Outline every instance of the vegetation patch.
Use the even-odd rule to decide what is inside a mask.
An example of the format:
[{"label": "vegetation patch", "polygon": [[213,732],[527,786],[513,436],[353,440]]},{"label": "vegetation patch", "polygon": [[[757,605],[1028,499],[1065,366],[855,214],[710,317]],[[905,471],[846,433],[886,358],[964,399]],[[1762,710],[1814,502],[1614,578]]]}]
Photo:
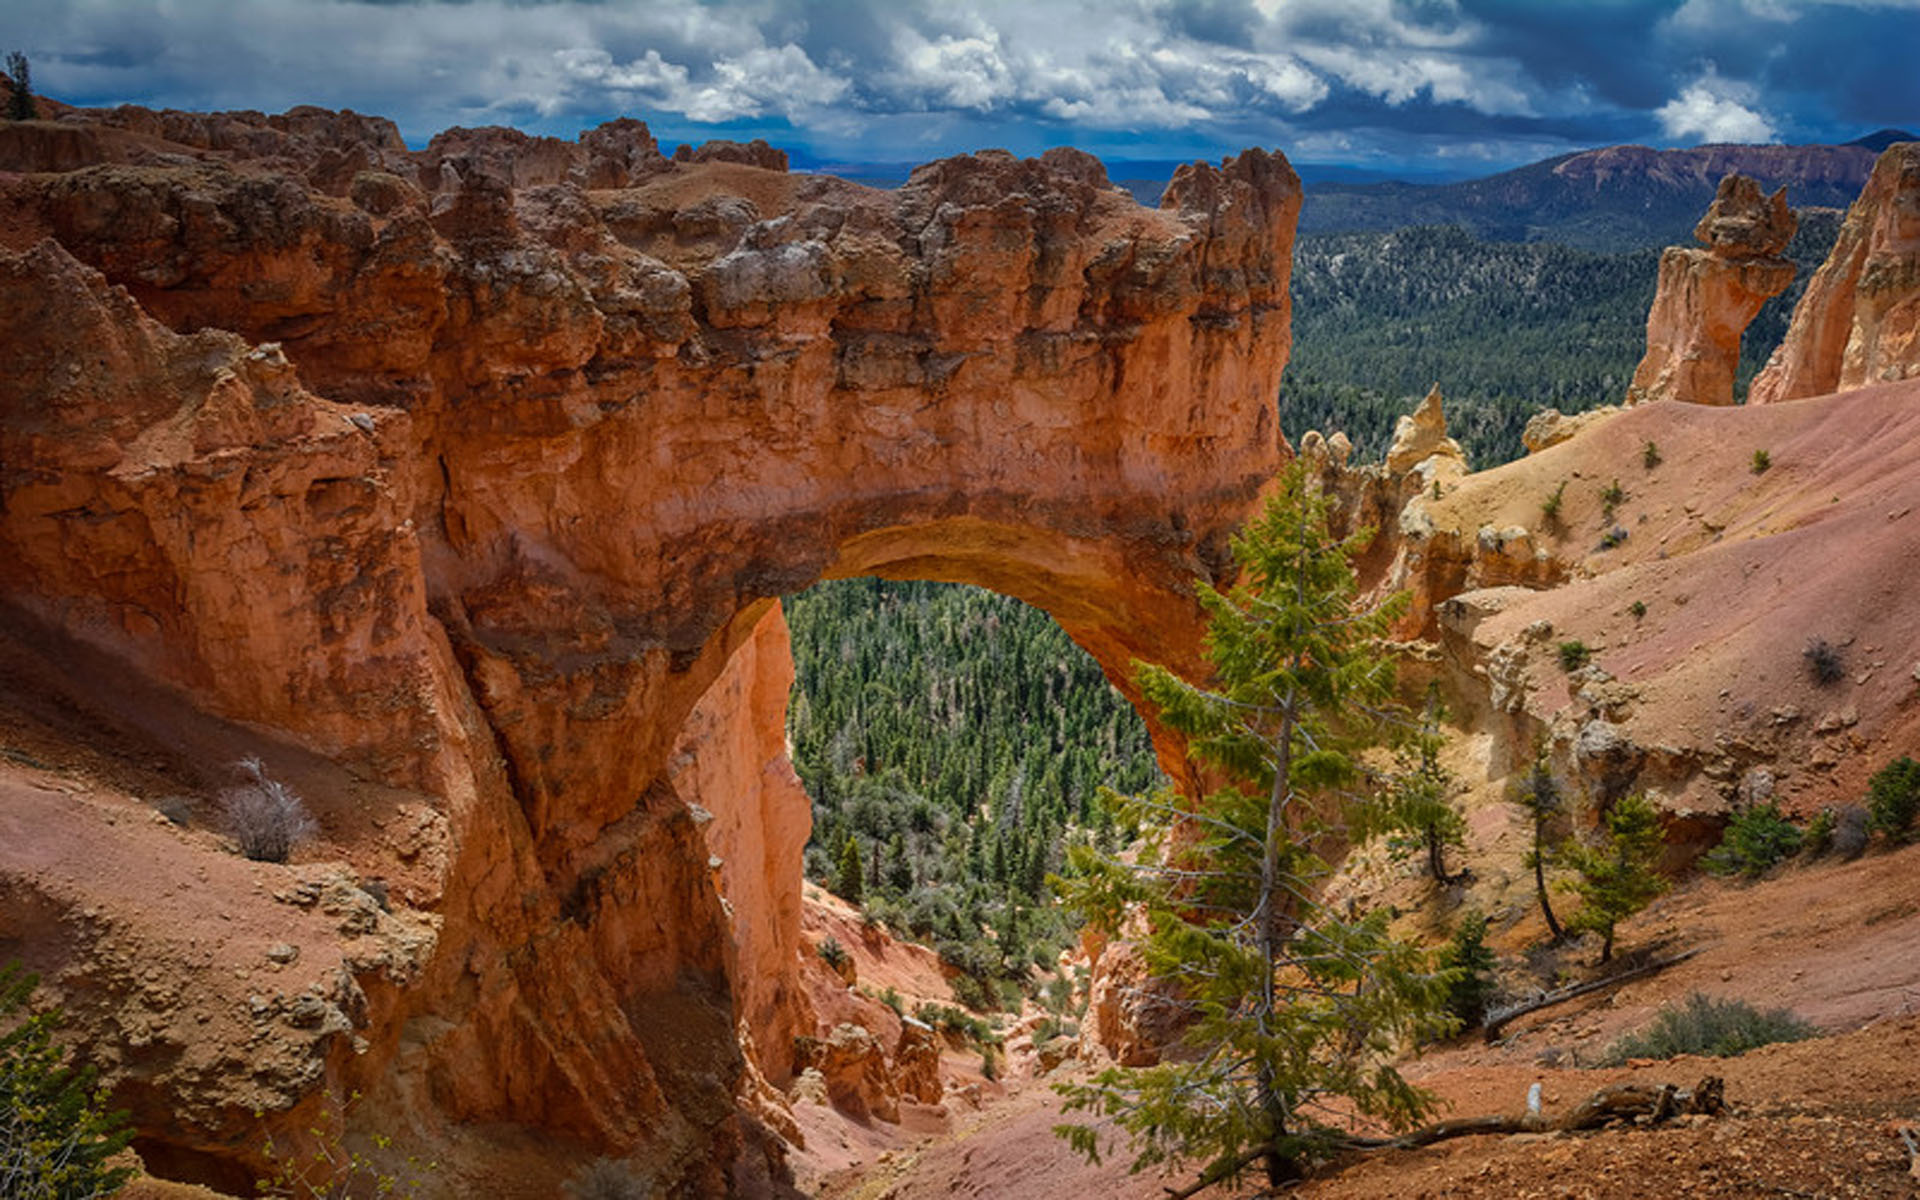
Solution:
[{"label": "vegetation patch", "polygon": [[1721,843],[1702,858],[1702,865],[1711,873],[1755,878],[1800,850],[1805,836],[1800,829],[1784,817],[1773,802],[1747,808],[1736,815],[1724,830]]},{"label": "vegetation patch", "polygon": [[1883,767],[1869,780],[1868,797],[1869,829],[1884,834],[1891,840],[1904,841],[1911,836],[1916,817],[1920,812],[1920,764],[1909,756],[1902,756]]},{"label": "vegetation patch", "polygon": [[1744,1001],[1716,999],[1695,991],[1681,1005],[1664,1007],[1649,1027],[1612,1043],[1599,1065],[1618,1066],[1631,1059],[1669,1059],[1683,1054],[1730,1058],[1767,1044],[1805,1040],[1818,1035],[1817,1028],[1784,1009],[1761,1011]]}]

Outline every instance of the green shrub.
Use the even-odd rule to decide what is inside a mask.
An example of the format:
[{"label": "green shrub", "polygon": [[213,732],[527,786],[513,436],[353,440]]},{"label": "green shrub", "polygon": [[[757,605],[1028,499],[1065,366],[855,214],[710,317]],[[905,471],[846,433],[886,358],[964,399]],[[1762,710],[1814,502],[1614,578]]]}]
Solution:
[{"label": "green shrub", "polygon": [[1598,544],[1598,550],[1611,550],[1623,544],[1629,537],[1629,532],[1624,526],[1614,525],[1603,534]]},{"label": "green shrub", "polygon": [[927,1003],[923,1003],[915,1010],[915,1016],[924,1023],[944,1033],[953,1033],[975,1044],[981,1044],[994,1040],[991,1026],[982,1019],[952,1006]]},{"label": "green shrub", "polygon": [[904,1015],[904,1006],[902,998],[894,986],[889,985],[882,991],[878,997],[879,1002],[889,1008],[897,1015]]},{"label": "green shrub", "polygon": [[1547,498],[1542,501],[1541,508],[1542,516],[1549,525],[1555,524],[1559,521],[1564,501],[1564,494],[1567,484],[1563,479]]},{"label": "green shrub", "polygon": [[829,936],[817,946],[817,952],[820,958],[836,971],[840,971],[851,959],[850,953],[835,937]]},{"label": "green shrub", "polygon": [[1753,452],[1750,464],[1750,471],[1756,475],[1762,474],[1769,470],[1771,465],[1771,459],[1769,451],[1762,449],[1758,449]]},{"label": "green shrub", "polygon": [[1761,1011],[1741,1000],[1717,1000],[1697,992],[1690,995],[1681,1007],[1664,1007],[1649,1027],[1615,1042],[1604,1054],[1602,1065],[1618,1065],[1632,1058],[1665,1059],[1688,1054],[1730,1058],[1767,1044],[1805,1040],[1817,1035],[1817,1029],[1784,1009]]},{"label": "green shrub", "polygon": [[956,1000],[966,1008],[977,1012],[993,1010],[994,1003],[985,985],[977,978],[968,974],[961,974],[951,979],[951,987]]},{"label": "green shrub", "polygon": [[1079,1033],[1078,1023],[1059,1017],[1050,1015],[1042,1019],[1032,1032],[1032,1044],[1037,1047],[1058,1037],[1077,1037]]},{"label": "green shrub", "polygon": [[1642,458],[1644,469],[1651,470],[1656,468],[1663,460],[1655,441],[1649,440],[1644,445]]},{"label": "green shrub", "polygon": [[1799,850],[1804,839],[1802,831],[1785,818],[1773,802],[1763,805],[1755,805],[1737,814],[1724,830],[1720,844],[1703,858],[1702,864],[1710,872],[1722,875],[1740,874],[1753,879]]},{"label": "green shrub", "polygon": [[90,1200],[115,1194],[132,1174],[131,1168],[107,1166],[107,1161],[127,1146],[133,1136],[124,1112],[107,1112],[92,1070],[62,1066],[63,1051],[52,1040],[63,1017],[58,1009],[26,1016],[28,1001],[39,980],[17,963],[0,964],[0,1192],[10,1200]]},{"label": "green shrub", "polygon": [[1558,660],[1564,672],[1572,673],[1586,667],[1591,660],[1591,650],[1584,642],[1577,640],[1567,640],[1559,643],[1557,650]]},{"label": "green shrub", "polygon": [[1908,837],[1920,810],[1920,764],[1908,756],[1902,756],[1878,770],[1869,781],[1868,794],[1869,828],[1894,840],[1903,840]]},{"label": "green shrub", "polygon": [[1811,859],[1822,856],[1833,847],[1837,820],[1834,809],[1828,807],[1822,809],[1810,822],[1803,836],[1802,852]]},{"label": "green shrub", "polygon": [[1636,621],[1644,618],[1647,612],[1647,606],[1643,601],[1635,599],[1628,607],[1629,614],[1634,617]]},{"label": "green shrub", "polygon": [[1605,520],[1612,520],[1616,510],[1627,498],[1627,494],[1616,477],[1600,493]]}]

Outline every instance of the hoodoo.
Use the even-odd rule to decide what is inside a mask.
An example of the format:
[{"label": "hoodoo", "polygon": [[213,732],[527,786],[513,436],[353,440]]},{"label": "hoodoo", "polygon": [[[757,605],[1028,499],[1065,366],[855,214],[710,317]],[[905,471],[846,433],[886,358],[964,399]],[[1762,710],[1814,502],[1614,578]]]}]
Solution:
[{"label": "hoodoo", "polygon": [[1829,257],[1812,279],[1784,339],[1753,384],[1749,403],[1760,404],[1803,398],[1920,376],[1920,142],[1901,142],[1883,152],[1858,200],[1851,206]]},{"label": "hoodoo", "polygon": [[1722,180],[1713,203],[1694,231],[1705,249],[1669,247],[1661,257],[1657,295],[1648,318],[1647,349],[1629,388],[1629,404],[1668,399],[1715,405],[1732,405],[1734,377],[1743,332],[1767,300],[1785,290],[1794,277],[1794,265],[1781,256],[1797,228],[1797,219],[1787,205],[1784,187],[1768,198],[1753,179],[1733,173]]},{"label": "hoodoo", "polygon": [[[344,958],[345,1019],[300,1042],[310,1068],[270,1095],[186,1084],[168,1055],[127,1055],[107,1078],[135,1107],[145,1146],[190,1175],[258,1165],[253,1107],[291,1130],[317,1094],[367,1093],[357,1116],[447,1138],[474,1124],[523,1126],[597,1152],[647,1151],[704,1194],[750,1184],[776,1155],[732,1101],[746,1072],[737,1022],[774,1078],[790,1066],[801,812],[768,820],[687,802],[779,764],[715,760],[762,754],[777,690],[785,667],[775,599],[826,575],[874,574],[974,582],[1043,606],[1123,684],[1133,655],[1196,662],[1198,618],[1186,581],[1225,565],[1225,538],[1285,452],[1272,401],[1288,351],[1288,275],[1300,185],[1284,158],[1259,151],[1178,172],[1157,212],[1137,207],[1090,156],[1060,148],[1035,161],[989,152],[931,163],[891,194],[787,171],[752,146],[665,160],[641,124],[617,121],[570,143],[494,130],[457,131],[409,153],[386,121],[303,108],[281,116],[68,110],[7,132],[0,293],[12,359],[0,412],[0,589],[16,633],[104,655],[209,722],[242,722],[271,764],[319,754],[414,815],[407,838],[365,805],[326,806],[321,856],[349,860],[349,875],[407,877],[394,908],[431,917],[435,941],[409,959]],[[207,975],[203,1004],[279,1019],[262,985]],[[0,872],[55,905],[68,884],[10,853]],[[257,866],[258,900],[269,918],[303,869]],[[154,928],[155,952],[189,958],[190,929]],[[702,711],[690,746],[688,720],[719,679],[739,703]],[[97,810],[70,805],[58,822],[100,821]]]}]

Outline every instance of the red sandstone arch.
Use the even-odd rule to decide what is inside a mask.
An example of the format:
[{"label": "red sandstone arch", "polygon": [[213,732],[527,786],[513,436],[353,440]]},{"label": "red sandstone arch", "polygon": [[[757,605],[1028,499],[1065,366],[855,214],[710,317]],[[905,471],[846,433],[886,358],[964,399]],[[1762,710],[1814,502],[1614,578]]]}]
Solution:
[{"label": "red sandstone arch", "polygon": [[[517,144],[416,157],[357,126],[302,162],[302,132],[277,129],[277,161],[256,165],[174,125],[202,165],[111,166],[0,181],[13,222],[0,292],[24,369],[10,381],[0,456],[23,467],[0,483],[0,547],[28,568],[6,576],[4,598],[115,654],[210,712],[247,721],[433,798],[451,835],[438,951],[419,982],[374,990],[369,1052],[331,1055],[330,1071],[427,1124],[509,1121],[608,1148],[706,1145],[721,1164],[746,1144],[729,1096],[741,1068],[732,1007],[778,1041],[777,1003],[742,991],[703,836],[676,792],[673,751],[701,699],[762,625],[773,598],[828,575],[872,574],[976,583],[1044,607],[1121,682],[1133,657],[1195,662],[1194,576],[1223,566],[1225,538],[1282,457],[1273,401],[1288,349],[1287,282],[1299,184],[1282,157],[1259,152],[1179,172],[1158,211],[1139,209],[1088,156],[1062,149],[1026,162],[994,152],[931,164],[895,193],[731,163],[668,165],[646,145],[540,144],[541,186],[509,187]],[[172,1136],[232,1156],[232,1113],[185,1119]],[[698,1055],[658,1045],[665,1024]],[[346,144],[358,174],[329,157]]]}]

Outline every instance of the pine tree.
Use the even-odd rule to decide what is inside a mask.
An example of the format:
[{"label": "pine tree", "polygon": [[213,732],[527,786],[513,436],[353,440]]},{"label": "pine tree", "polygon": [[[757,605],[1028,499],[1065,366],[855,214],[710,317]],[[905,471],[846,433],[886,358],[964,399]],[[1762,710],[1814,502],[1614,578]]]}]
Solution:
[{"label": "pine tree", "polygon": [[1487,923],[1484,915],[1476,911],[1463,917],[1448,945],[1441,951],[1440,965],[1452,973],[1447,1002],[1448,1011],[1467,1028],[1477,1027],[1484,1021],[1488,1003],[1494,994],[1495,984],[1491,973],[1496,963],[1493,951],[1486,945]]},{"label": "pine tree", "polygon": [[132,1174],[131,1168],[106,1166],[133,1138],[124,1112],[105,1112],[91,1070],[75,1070],[61,1065],[62,1052],[52,1039],[62,1017],[58,1010],[20,1017],[39,979],[16,963],[0,964],[0,1195],[19,1200],[87,1200],[114,1194]]},{"label": "pine tree", "polygon": [[1546,866],[1551,848],[1548,842],[1550,823],[1560,816],[1562,808],[1560,791],[1546,755],[1542,749],[1520,787],[1512,793],[1512,801],[1527,810],[1532,822],[1532,846],[1527,857],[1527,864],[1534,873],[1537,899],[1554,943],[1563,941],[1566,935],[1551,906],[1546,877]]},{"label": "pine tree", "polygon": [[26,56],[18,51],[12,51],[6,58],[6,74],[11,85],[7,113],[9,120],[32,120],[37,118],[37,108],[32,96],[31,87],[30,65]]},{"label": "pine tree", "polygon": [[[1358,1114],[1401,1126],[1429,1109],[1430,1097],[1408,1084],[1390,1064],[1397,1048],[1447,1029],[1445,978],[1423,971],[1424,954],[1387,936],[1384,912],[1347,920],[1316,899],[1317,882],[1329,871],[1312,846],[1351,804],[1344,790],[1360,775],[1354,757],[1381,738],[1394,675],[1381,646],[1399,602],[1358,612],[1349,558],[1364,534],[1338,542],[1327,531],[1328,500],[1313,492],[1298,463],[1282,474],[1265,510],[1233,540],[1241,582],[1225,595],[1200,580],[1195,587],[1210,620],[1205,649],[1214,672],[1210,687],[1193,686],[1162,667],[1140,666],[1135,678],[1168,727],[1188,737],[1190,749],[1239,781],[1202,797],[1190,812],[1166,813],[1167,801],[1151,796],[1133,803],[1136,818],[1162,817],[1157,852],[1133,868],[1076,846],[1062,892],[1089,919],[1113,929],[1131,904],[1144,905],[1149,932],[1142,948],[1156,974],[1182,980],[1191,1021],[1181,1051],[1153,1068],[1111,1068],[1084,1085],[1061,1085],[1067,1108],[1107,1114],[1129,1133],[1137,1167],[1174,1159],[1200,1160],[1204,1186],[1260,1162],[1269,1186],[1282,1186],[1342,1136],[1321,1122],[1325,1099],[1337,1097]],[[1098,1157],[1095,1129],[1063,1125],[1056,1129],[1077,1151]]]},{"label": "pine tree", "polygon": [[837,860],[834,893],[851,904],[860,905],[863,895],[863,877],[860,850],[856,838],[850,832],[842,844]]},{"label": "pine tree", "polygon": [[1652,867],[1664,843],[1657,812],[1645,795],[1636,793],[1618,800],[1604,816],[1604,838],[1598,846],[1572,845],[1563,854],[1578,875],[1565,886],[1583,899],[1583,906],[1566,924],[1571,931],[1600,931],[1603,941],[1600,963],[1611,961],[1616,924],[1643,908],[1667,886]]},{"label": "pine tree", "polygon": [[1451,804],[1454,776],[1439,763],[1439,753],[1445,742],[1439,726],[1444,714],[1436,695],[1430,693],[1422,723],[1407,749],[1401,753],[1399,767],[1372,815],[1373,831],[1405,838],[1423,852],[1429,877],[1442,885],[1451,881],[1445,866],[1445,847],[1464,845],[1465,821]]}]

